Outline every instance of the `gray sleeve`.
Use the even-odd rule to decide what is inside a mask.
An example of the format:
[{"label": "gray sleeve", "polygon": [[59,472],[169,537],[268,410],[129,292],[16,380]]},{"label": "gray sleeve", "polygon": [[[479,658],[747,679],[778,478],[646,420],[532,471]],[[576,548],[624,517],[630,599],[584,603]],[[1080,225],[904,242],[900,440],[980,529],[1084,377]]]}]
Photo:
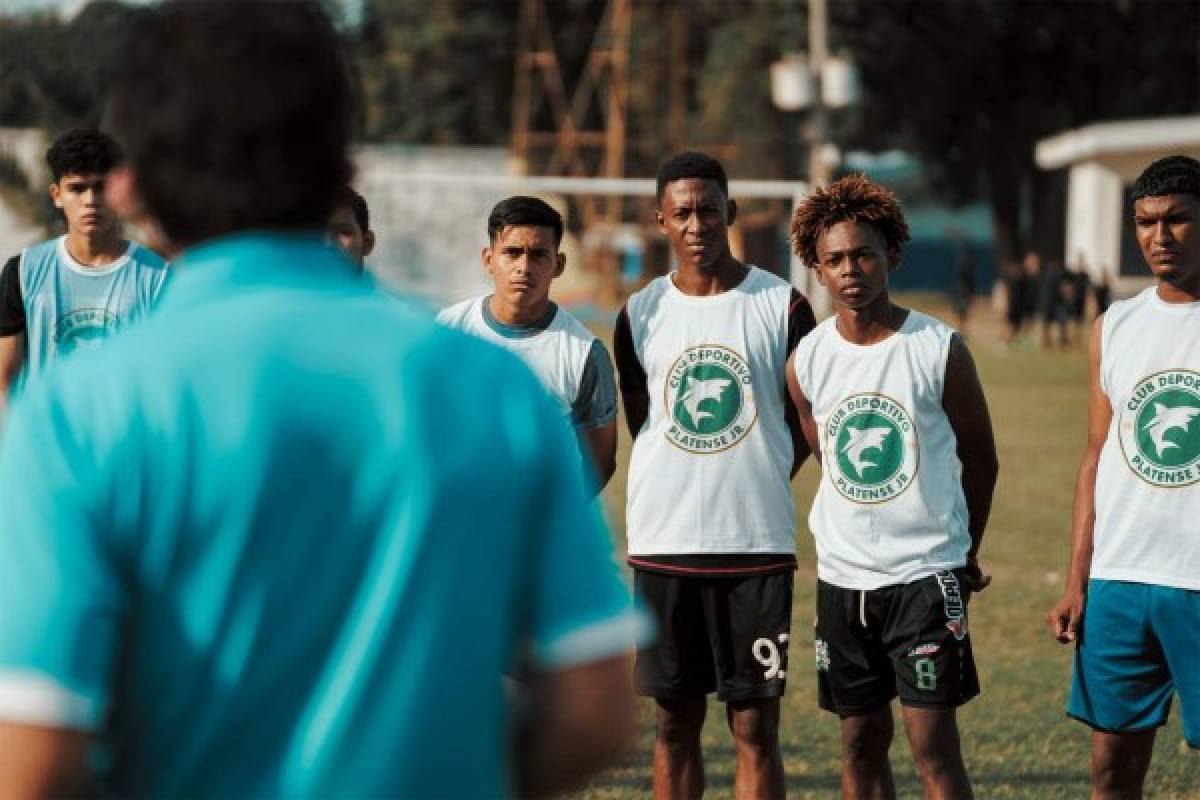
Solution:
[{"label": "gray sleeve", "polygon": [[614,421],[617,412],[616,399],[616,386],[612,364],[607,351],[600,339],[594,339],[585,364],[578,394],[572,406],[572,422],[576,428],[589,429],[602,427]]}]

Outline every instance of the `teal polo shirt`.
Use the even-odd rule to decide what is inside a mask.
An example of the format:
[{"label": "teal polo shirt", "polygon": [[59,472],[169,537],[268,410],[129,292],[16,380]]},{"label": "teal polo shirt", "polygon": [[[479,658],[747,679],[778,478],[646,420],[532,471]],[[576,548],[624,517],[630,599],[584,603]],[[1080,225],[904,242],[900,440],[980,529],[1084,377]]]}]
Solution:
[{"label": "teal polo shirt", "polygon": [[317,796],[496,797],[510,793],[502,675],[520,651],[550,670],[605,658],[631,647],[642,625],[579,475],[574,436],[526,368],[507,352],[435,325],[432,316],[382,291],[315,235],[239,235],[198,246],[175,263],[176,276],[154,313],[98,348],[58,364],[14,404],[0,440],[0,720],[95,731],[106,762],[103,791],[122,796],[260,797]]}]

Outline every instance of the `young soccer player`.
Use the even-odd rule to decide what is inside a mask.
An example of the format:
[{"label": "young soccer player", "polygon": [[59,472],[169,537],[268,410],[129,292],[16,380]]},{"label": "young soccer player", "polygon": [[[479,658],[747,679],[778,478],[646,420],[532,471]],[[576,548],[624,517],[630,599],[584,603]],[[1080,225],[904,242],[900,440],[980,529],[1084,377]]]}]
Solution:
[{"label": "young soccer player", "polygon": [[489,244],[481,253],[483,266],[494,281],[494,292],[455,305],[440,312],[439,320],[512,351],[526,363],[560,404],[564,417],[570,421],[589,460],[597,492],[605,486],[615,470],[616,434],[616,387],[609,355],[602,342],[566,311],[549,299],[550,284],[565,269],[565,255],[558,251],[564,229],[561,215],[538,197],[513,196],[495,205],[487,221]]},{"label": "young soccer player", "polygon": [[808,520],[818,551],[816,655],[820,707],[841,717],[843,794],[849,798],[896,797],[887,755],[893,734],[892,699],[899,695],[910,746],[927,797],[959,800],[973,796],[960,751],[955,709],[979,692],[967,622],[967,596],[987,586],[977,561],[997,474],[997,459],[985,398],[971,357],[959,333],[929,316],[891,303],[888,291],[888,273],[897,268],[909,230],[894,195],[863,177],[854,174],[808,196],[797,209],[792,224],[793,247],[832,296],[835,314],[799,343],[787,380],[807,439],[824,473]]},{"label": "young soccer player", "polygon": [[121,225],[104,200],[105,177],[122,159],[118,147],[109,135],[93,130],[74,130],[59,137],[45,154],[53,180],[48,193],[66,219],[66,235],[30,247],[8,260],[0,274],[0,405],[23,370],[28,378],[37,375],[58,357],[92,343],[144,314],[154,303],[168,273],[164,261],[148,249],[123,238]]},{"label": "young soccer player", "polygon": [[360,269],[365,269],[365,258],[373,251],[375,244],[375,235],[369,224],[369,211],[365,198],[351,187],[345,187],[339,197],[338,202],[328,221],[326,228],[327,239],[341,248]]},{"label": "young soccer player", "polygon": [[[632,732],[636,708],[626,656],[640,621],[578,470],[574,438],[539,385],[511,354],[439,325],[422,309],[383,290],[324,242],[324,228],[350,173],[353,93],[337,32],[316,3],[181,1],[158,4],[138,16],[116,53],[107,118],[130,160],[108,180],[114,208],[152,215],[180,272],[155,313],[102,348],[69,358],[17,398],[0,441],[0,790],[5,797],[540,797],[562,792],[615,759]],[[529,714],[512,720],[500,678],[517,650],[531,652]]]},{"label": "young soccer player", "polygon": [[795,540],[790,480],[808,453],[786,398],[787,356],[815,323],[809,303],[784,280],[733,257],[727,232],[737,213],[722,164],[707,155],[685,151],[664,162],[657,174],[657,225],[669,243],[677,269],[632,296],[618,317],[614,344],[621,391],[633,444],[628,483],[627,526],[629,557],[637,588],[659,622],[659,642],[637,653],[636,677],[639,691],[657,702],[657,730],[653,767],[655,797],[699,797],[705,781],[700,736],[711,691],[723,702],[736,750],[736,797],[784,797],[778,728],[787,668]]},{"label": "young soccer player", "polygon": [[1090,383],[1087,445],[1078,474],[1066,592],[1047,618],[1057,641],[1076,644],[1073,685],[1066,713],[1092,727],[1092,798],[1141,798],[1157,729],[1166,722],[1173,694],[1179,694],[1185,737],[1191,748],[1200,748],[1200,544],[1196,520],[1200,513],[1200,161],[1177,155],[1150,164],[1133,185],[1135,236],[1156,284],[1128,300],[1115,303],[1093,324],[1089,347]]}]

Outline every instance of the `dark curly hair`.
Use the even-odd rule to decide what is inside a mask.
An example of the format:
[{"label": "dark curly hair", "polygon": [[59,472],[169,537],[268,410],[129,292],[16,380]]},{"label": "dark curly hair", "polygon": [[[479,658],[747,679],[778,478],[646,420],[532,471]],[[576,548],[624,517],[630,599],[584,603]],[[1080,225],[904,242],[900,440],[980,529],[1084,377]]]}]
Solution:
[{"label": "dark curly hair", "polygon": [[1187,156],[1175,155],[1157,160],[1148,166],[1137,179],[1132,188],[1132,199],[1136,200],[1149,196],[1162,196],[1172,194],[1189,194],[1200,197],[1200,162]]},{"label": "dark curly hair", "polygon": [[90,175],[107,173],[121,162],[122,158],[121,150],[112,137],[105,133],[92,129],[76,129],[64,133],[56,139],[46,153],[45,158],[55,184],[66,175]]},{"label": "dark curly hair", "polygon": [[898,256],[905,243],[910,239],[909,229],[895,195],[887,189],[859,174],[851,174],[823,188],[819,188],[806,197],[796,208],[790,227],[790,237],[793,250],[810,268],[817,265],[816,247],[820,234],[839,222],[852,221],[869,224],[883,236],[889,252]]}]

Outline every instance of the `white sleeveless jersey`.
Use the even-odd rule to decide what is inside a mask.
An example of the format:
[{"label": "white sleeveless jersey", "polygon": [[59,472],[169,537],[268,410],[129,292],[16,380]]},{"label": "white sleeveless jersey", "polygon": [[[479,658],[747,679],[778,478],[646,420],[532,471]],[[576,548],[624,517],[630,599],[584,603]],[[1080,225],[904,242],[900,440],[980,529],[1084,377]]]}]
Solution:
[{"label": "white sleeveless jersey", "polygon": [[1091,578],[1128,581],[1200,590],[1200,428],[1200,303],[1172,304],[1162,302],[1153,286],[1133,298],[1112,304],[1102,319],[1100,384],[1112,407],[1112,420],[1100,456],[1095,489],[1096,514]]},{"label": "white sleeveless jersey", "polygon": [[840,587],[864,591],[914,581],[938,571],[964,566],[971,542],[956,439],[942,406],[944,379],[953,329],[926,315],[912,310],[899,330],[879,343],[863,346],[850,343],[837,330],[835,316],[826,320],[799,343],[793,362],[800,388],[811,404],[821,447],[822,478],[808,519],[818,549],[818,578]]},{"label": "white sleeveless jersey", "polygon": [[483,305],[489,294],[450,306],[438,314],[439,322],[488,341],[514,353],[526,363],[542,384],[560,404],[565,418],[571,422],[573,405],[578,399],[589,354],[596,337],[573,316],[559,306],[547,329],[529,336],[517,338],[503,336],[491,328],[484,319]]},{"label": "white sleeveless jersey", "polygon": [[646,376],[649,395],[648,418],[633,444],[627,491],[627,534],[629,555],[794,553],[794,510],[789,484],[794,448],[784,414],[790,284],[753,266],[740,285],[717,296],[695,297],[679,292],[668,275],[657,279],[628,300],[627,312],[634,351]]},{"label": "white sleeveless jersey", "polygon": [[167,267],[162,258],[132,241],[123,255],[111,264],[101,268],[90,268],[80,264],[68,253],[64,236],[28,248],[20,254],[19,270],[21,295],[25,306],[27,346],[26,380],[33,378],[56,358],[77,349],[94,346],[99,340],[145,314],[154,304],[167,276]]}]

